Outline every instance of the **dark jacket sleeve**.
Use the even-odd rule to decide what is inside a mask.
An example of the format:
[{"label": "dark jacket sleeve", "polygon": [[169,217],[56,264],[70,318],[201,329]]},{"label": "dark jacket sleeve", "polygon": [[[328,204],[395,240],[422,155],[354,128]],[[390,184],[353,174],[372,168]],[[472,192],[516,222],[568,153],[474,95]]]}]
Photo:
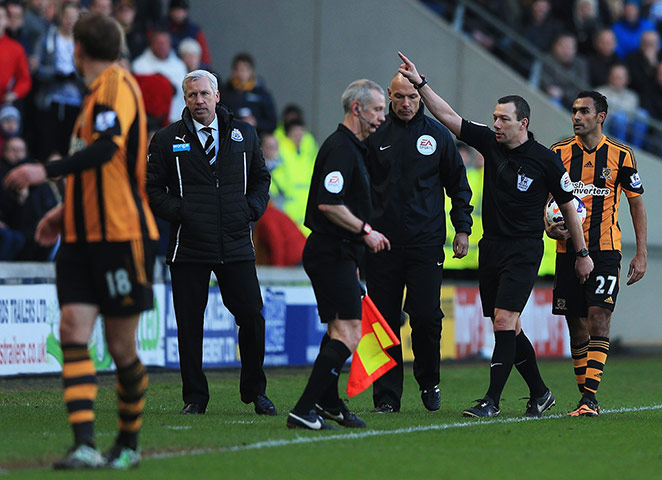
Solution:
[{"label": "dark jacket sleeve", "polygon": [[97,167],[111,160],[118,148],[109,135],[103,135],[88,147],[75,153],[72,155],[61,160],[50,162],[45,165],[46,171],[49,178],[56,177],[72,173],[77,173],[89,169]]},{"label": "dark jacket sleeve", "polygon": [[173,191],[168,189],[168,152],[163,147],[160,132],[156,132],[149,146],[146,184],[146,188],[149,199],[149,205],[154,214],[166,221],[180,223],[181,221],[182,199],[180,198],[179,191]]},{"label": "dark jacket sleeve", "polygon": [[444,135],[443,149],[441,153],[440,164],[441,179],[447,194],[451,199],[451,205],[450,218],[456,233],[460,232],[470,234],[473,223],[471,215],[473,208],[470,203],[472,194],[466,175],[466,169],[461,157],[449,132],[447,130]]},{"label": "dark jacket sleeve", "polygon": [[263,153],[256,136],[255,136],[247,182],[246,191],[246,199],[251,212],[251,221],[256,221],[262,216],[266,209],[269,201],[269,190],[271,178],[268,170],[265,164]]}]

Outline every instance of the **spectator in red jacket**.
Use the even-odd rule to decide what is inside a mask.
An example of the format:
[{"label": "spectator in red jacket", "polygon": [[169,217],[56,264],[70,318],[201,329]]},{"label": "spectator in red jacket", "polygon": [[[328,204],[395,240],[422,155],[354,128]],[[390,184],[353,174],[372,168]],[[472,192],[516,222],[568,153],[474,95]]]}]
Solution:
[{"label": "spectator in red jacket", "polygon": [[22,46],[16,41],[12,39],[5,33],[8,23],[8,13],[5,5],[1,3],[0,9],[0,103],[11,103],[26,96],[30,90],[32,83],[30,76],[26,54]]}]

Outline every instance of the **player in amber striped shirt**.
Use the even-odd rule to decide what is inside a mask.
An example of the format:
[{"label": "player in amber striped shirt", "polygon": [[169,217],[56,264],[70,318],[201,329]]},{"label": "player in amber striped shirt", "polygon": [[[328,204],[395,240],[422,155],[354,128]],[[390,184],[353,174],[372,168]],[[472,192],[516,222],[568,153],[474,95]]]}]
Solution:
[{"label": "player in amber striped shirt", "polygon": [[583,225],[585,241],[596,266],[583,286],[578,283],[574,274],[574,247],[567,245],[569,234],[563,228],[563,222],[547,225],[546,229],[549,236],[558,240],[553,306],[553,314],[565,315],[570,333],[571,349],[577,383],[582,397],[576,409],[568,414],[572,416],[598,416],[600,408],[595,395],[601,380],[609,348],[610,318],[614,308],[618,292],[621,263],[621,232],[617,222],[621,193],[625,192],[633,222],[636,241],[636,253],[629,266],[627,286],[639,281],[645,275],[647,258],[646,235],[647,225],[645,209],[642,199],[643,188],[632,150],[628,147],[604,135],[602,131],[608,108],[607,99],[596,91],[582,91],[575,100],[572,109],[572,118],[575,135],[550,147],[561,157],[573,183],[575,196],[581,198],[587,208],[587,217]]},{"label": "player in amber striped shirt", "polygon": [[[96,468],[100,467],[125,468],[137,466],[140,459],[137,442],[147,382],[146,370],[137,356],[135,335],[140,313],[153,307],[152,276],[158,232],[148,204],[145,186],[147,149],[146,116],[139,88],[129,73],[116,64],[122,44],[122,31],[115,20],[99,15],[89,15],[79,19],[74,28],[74,53],[77,69],[89,89],[74,129],[69,157],[47,165],[28,165],[14,169],[6,177],[6,187],[17,189],[42,182],[48,177],[66,175],[64,205],[51,210],[38,225],[36,236],[41,243],[54,244],[61,230],[63,240],[56,259],[57,289],[61,312],[60,337],[63,354],[64,395],[74,436],[74,447],[55,465],[56,469]],[[97,391],[96,372],[87,347],[98,314],[103,314],[108,349],[117,367],[117,385],[119,420],[119,433],[113,445],[103,457],[96,448],[93,431],[94,412],[93,406]]]}]

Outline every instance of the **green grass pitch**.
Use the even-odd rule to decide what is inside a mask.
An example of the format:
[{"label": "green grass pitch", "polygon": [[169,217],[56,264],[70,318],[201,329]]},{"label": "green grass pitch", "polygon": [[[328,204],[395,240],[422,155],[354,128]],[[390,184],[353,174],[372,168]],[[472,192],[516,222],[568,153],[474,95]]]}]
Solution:
[{"label": "green grass pitch", "polygon": [[[180,380],[177,372],[151,372],[142,436],[143,460],[138,470],[127,472],[100,471],[52,472],[49,466],[70,447],[71,439],[58,378],[0,379],[0,478],[73,478],[208,479],[402,479],[423,478],[466,479],[662,479],[662,357],[631,358],[611,356],[598,396],[604,412],[599,418],[571,418],[563,415],[574,408],[579,398],[570,359],[540,362],[543,376],[558,402],[541,420],[522,420],[528,389],[514,369],[502,398],[500,418],[483,421],[463,418],[459,413],[486,392],[488,378],[487,363],[442,363],[442,409],[436,413],[424,410],[409,364],[405,368],[405,391],[401,413],[387,415],[373,414],[370,389],[351,400],[349,406],[369,424],[367,429],[326,432],[291,431],[285,427],[286,415],[305,385],[309,369],[268,369],[268,393],[280,411],[277,417],[255,416],[252,406],[240,403],[238,391],[238,371],[209,371],[211,399],[206,416],[181,416]],[[96,439],[102,451],[112,443],[116,430],[115,396],[112,375],[102,375],[96,409]]]}]

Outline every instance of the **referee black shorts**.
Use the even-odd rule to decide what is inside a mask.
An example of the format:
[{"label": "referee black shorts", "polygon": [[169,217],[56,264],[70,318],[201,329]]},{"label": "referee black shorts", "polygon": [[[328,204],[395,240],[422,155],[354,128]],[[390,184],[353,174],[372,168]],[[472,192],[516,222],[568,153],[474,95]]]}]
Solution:
[{"label": "referee black shorts", "polygon": [[574,253],[557,253],[556,260],[555,282],[553,293],[553,314],[562,315],[588,317],[588,307],[595,306],[603,308],[613,312],[619,290],[620,273],[622,257],[620,251],[590,251],[591,257],[594,263],[594,268],[584,285],[580,284],[575,272],[575,265],[576,257]]},{"label": "referee black shorts", "polygon": [[516,239],[498,240],[482,238],[479,243],[479,285],[483,314],[487,317],[494,317],[495,308],[521,313],[527,302],[536,280],[544,248],[542,239]]},{"label": "referee black shorts", "polygon": [[311,281],[317,302],[320,319],[324,323],[337,319],[346,320],[361,319],[361,298],[363,290],[358,279],[357,268],[366,248],[361,244],[319,234],[312,232],[308,238],[304,247],[302,259],[304,268]]},{"label": "referee black shorts", "polygon": [[111,316],[128,316],[154,308],[152,287],[156,247],[156,242],[149,240],[136,240],[124,242],[106,242],[71,244],[63,243],[59,248],[56,259],[56,282],[59,304],[84,303],[98,306],[101,314]]}]

